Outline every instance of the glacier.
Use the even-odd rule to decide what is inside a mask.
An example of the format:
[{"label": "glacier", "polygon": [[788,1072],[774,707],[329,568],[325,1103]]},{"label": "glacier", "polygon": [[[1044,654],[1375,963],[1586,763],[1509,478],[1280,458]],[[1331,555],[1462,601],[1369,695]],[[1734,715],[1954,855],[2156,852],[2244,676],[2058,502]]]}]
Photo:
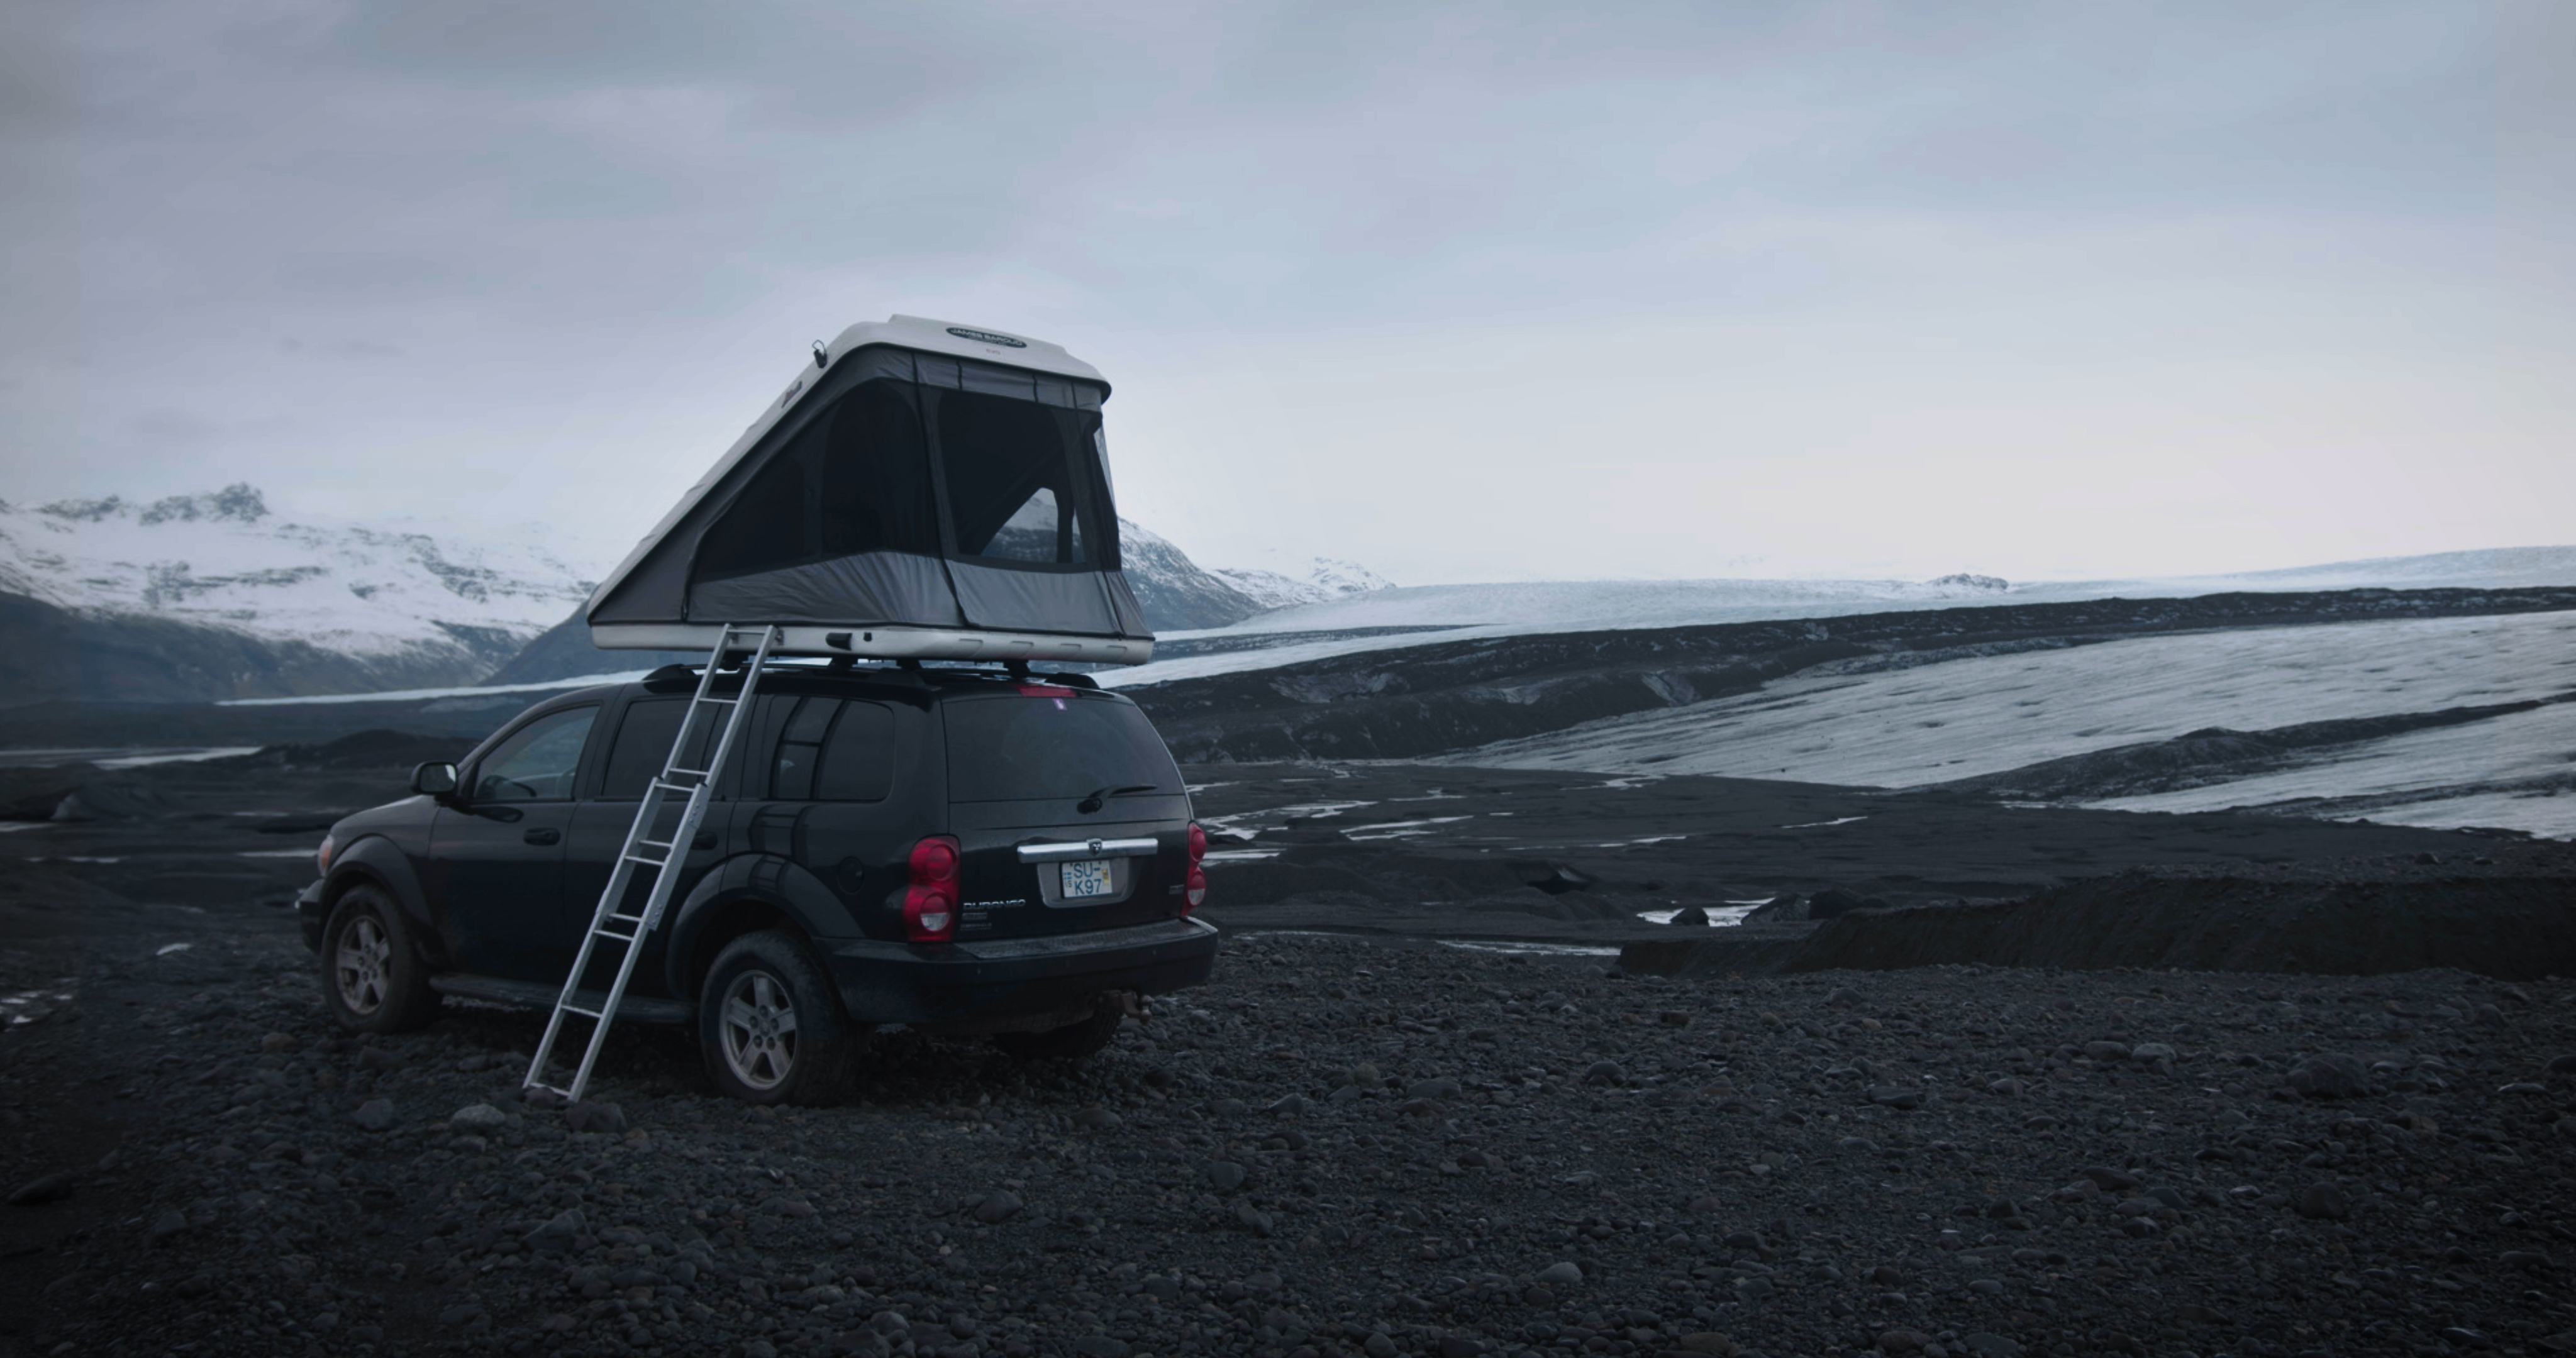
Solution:
[{"label": "glacier", "polygon": [[[1216,643],[1206,649],[1100,676],[1103,683],[1127,687],[1277,666],[1349,654],[1479,638],[1612,629],[1647,629],[1999,604],[2072,602],[2108,598],[2185,598],[2233,592],[2269,593],[2361,589],[2495,589],[2576,584],[2576,546],[2539,546],[2352,561],[2258,572],[2182,577],[2138,577],[2056,582],[2012,582],[1963,573],[1929,581],[1801,579],[1617,580],[1390,587],[1267,612],[1224,627],[1160,633],[1157,640]],[[1394,635],[1371,629],[1419,629]]]},{"label": "glacier", "polygon": [[[2213,728],[2252,731],[2303,723],[2556,699],[2576,692],[2576,612],[2359,622],[2127,638],[2068,649],[1949,660],[1921,666],[1827,665],[1768,683],[1758,692],[1593,722],[1538,736],[1457,751],[1431,762],[1603,773],[1708,774],[1909,790]],[[2263,810],[2444,828],[2500,827],[2553,837],[2576,837],[2576,703],[2563,702],[2490,720],[2361,741],[2290,760],[2292,766],[2165,792],[2076,800],[2072,804],[2138,811]]]}]

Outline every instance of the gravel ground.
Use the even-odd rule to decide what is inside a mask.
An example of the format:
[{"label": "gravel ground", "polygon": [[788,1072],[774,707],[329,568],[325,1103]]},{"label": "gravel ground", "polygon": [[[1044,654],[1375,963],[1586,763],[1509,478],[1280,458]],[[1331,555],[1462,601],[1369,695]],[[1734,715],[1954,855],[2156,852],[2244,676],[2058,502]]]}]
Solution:
[{"label": "gravel ground", "polygon": [[[0,1355],[516,1353],[1136,1355],[1762,1353],[2269,1355],[2576,1351],[2576,983],[2419,971],[2371,978],[1951,967],[1687,980],[1617,974],[1612,957],[1535,940],[1635,935],[1645,907],[1831,885],[1998,897],[2141,860],[2195,863],[2506,853],[2421,832],[2232,818],[1958,809],[1825,788],[1369,768],[1234,771],[1202,800],[1243,860],[1218,864],[1216,917],[1231,928],[1215,986],[1167,998],[1088,1066],[1019,1066],[986,1047],[887,1033],[845,1105],[771,1114],[713,1097],[680,1035],[637,1028],[613,1042],[587,1109],[533,1107],[516,1090],[541,1015],[454,1002],[428,1031],[368,1045],[338,1035],[286,909],[332,812],[387,796],[400,770],[250,762],[136,771],[71,821],[1,822],[0,859]],[[1294,932],[1309,922],[1373,928],[1409,900],[1413,935]],[[1566,894],[1528,880],[1570,864],[1595,884]]]},{"label": "gravel ground", "polygon": [[5,1208],[5,1353],[1142,1354],[1524,1353],[2334,1354],[2576,1350],[2576,1118],[2569,1118],[2576,984],[2505,985],[2450,971],[2362,979],[1936,969],[1697,982],[1606,975],[1601,959],[1290,933],[1231,937],[1216,986],[1172,998],[1085,1068],[1016,1066],[985,1048],[890,1034],[849,1104],[774,1114],[712,1097],[676,1035],[621,1036],[590,1108],[532,1108],[515,1091],[538,1015],[455,1004],[423,1034],[360,1046],[328,1027],[313,966],[276,912],[196,915],[195,947],[158,955],[150,930],[87,940],[75,979],[60,948],[13,951],[8,993],[39,992],[0,1040],[12,1186],[63,1196]]}]

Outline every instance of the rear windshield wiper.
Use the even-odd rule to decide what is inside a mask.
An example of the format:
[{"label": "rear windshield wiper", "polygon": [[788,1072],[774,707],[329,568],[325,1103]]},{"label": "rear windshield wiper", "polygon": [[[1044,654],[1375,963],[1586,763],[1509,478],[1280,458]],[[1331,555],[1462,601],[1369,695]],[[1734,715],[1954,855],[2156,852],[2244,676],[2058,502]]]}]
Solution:
[{"label": "rear windshield wiper", "polygon": [[1083,814],[1089,814],[1102,809],[1105,797],[1155,791],[1159,785],[1129,785],[1100,788],[1087,795],[1077,803],[1076,811]]}]

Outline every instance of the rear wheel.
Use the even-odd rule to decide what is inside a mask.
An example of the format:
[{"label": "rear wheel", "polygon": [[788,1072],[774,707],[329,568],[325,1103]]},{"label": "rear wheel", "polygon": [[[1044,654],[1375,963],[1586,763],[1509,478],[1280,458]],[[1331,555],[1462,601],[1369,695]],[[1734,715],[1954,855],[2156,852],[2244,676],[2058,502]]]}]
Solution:
[{"label": "rear wheel", "polygon": [[991,1039],[994,1046],[1007,1055],[1022,1059],[1082,1059],[1095,1054],[1109,1045],[1122,1024],[1125,1014],[1120,1006],[1105,999],[1098,1002],[1090,1018],[1059,1028],[1036,1032],[1009,1032],[994,1034]]},{"label": "rear wheel", "polygon": [[388,1034],[420,1028],[436,1016],[440,999],[427,985],[427,967],[412,945],[408,921],[392,897],[373,885],[357,885],[340,895],[326,924],[321,955],[326,1002],[339,1025],[352,1032]]},{"label": "rear wheel", "polygon": [[824,973],[798,941],[777,931],[761,931],[731,940],[716,957],[700,994],[699,1022],[702,1050],[711,1079],[728,1095],[753,1104],[824,1104],[838,1099],[844,1088],[865,1032],[849,1022]]}]

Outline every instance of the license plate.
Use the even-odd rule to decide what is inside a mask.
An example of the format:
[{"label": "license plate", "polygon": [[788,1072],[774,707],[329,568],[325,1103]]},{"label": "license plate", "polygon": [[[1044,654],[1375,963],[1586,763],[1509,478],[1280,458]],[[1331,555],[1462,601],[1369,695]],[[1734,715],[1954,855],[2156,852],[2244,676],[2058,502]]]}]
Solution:
[{"label": "license plate", "polygon": [[1112,894],[1110,862],[1103,860],[1065,862],[1060,865],[1062,894],[1067,899],[1102,897]]}]

